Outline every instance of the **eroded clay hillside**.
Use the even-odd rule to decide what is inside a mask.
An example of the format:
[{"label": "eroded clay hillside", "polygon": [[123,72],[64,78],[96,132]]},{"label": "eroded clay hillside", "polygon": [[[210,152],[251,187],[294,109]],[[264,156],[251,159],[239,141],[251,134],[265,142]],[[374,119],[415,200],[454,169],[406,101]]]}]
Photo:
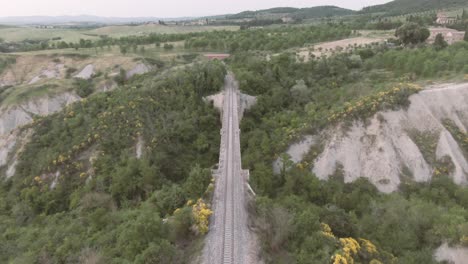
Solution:
[{"label": "eroded clay hillside", "polygon": [[119,56],[106,56],[98,57],[76,54],[60,55],[23,55],[15,56],[15,62],[4,69],[0,74],[0,87],[10,85],[33,84],[50,79],[65,79],[73,77],[88,79],[94,75],[103,74],[114,76],[118,74],[121,68],[127,71],[129,75],[147,72],[149,67],[143,65],[143,63],[131,57]]},{"label": "eroded clay hillside", "polygon": [[71,103],[81,100],[90,93],[107,91],[117,87],[119,79],[128,79],[135,75],[146,73],[153,67],[141,61],[128,57],[97,57],[73,55],[22,55],[14,57],[14,62],[4,68],[0,75],[0,167],[4,167],[6,177],[14,176],[17,156],[23,145],[27,143],[33,129],[21,129],[26,125],[33,123],[35,116],[46,116],[59,111]]},{"label": "eroded clay hillside", "polygon": [[326,179],[331,175],[342,173],[347,183],[362,177],[367,178],[383,192],[391,192],[397,190],[400,183],[406,180],[413,180],[419,182],[427,181],[440,174],[449,173],[456,184],[466,184],[468,180],[468,139],[467,135],[468,123],[468,83],[431,86],[410,97],[410,104],[407,109],[379,112],[366,121],[355,121],[350,125],[340,124],[324,131],[319,135],[306,137],[302,142],[292,145],[287,152],[291,157],[292,161],[299,162],[312,146],[321,150],[314,162],[313,171],[319,178]]}]

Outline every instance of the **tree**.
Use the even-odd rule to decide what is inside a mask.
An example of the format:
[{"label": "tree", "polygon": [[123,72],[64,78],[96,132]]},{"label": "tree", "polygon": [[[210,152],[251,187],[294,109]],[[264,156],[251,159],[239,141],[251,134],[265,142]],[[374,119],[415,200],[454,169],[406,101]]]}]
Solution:
[{"label": "tree", "polygon": [[189,176],[185,182],[184,186],[185,192],[190,198],[194,199],[201,198],[210,182],[211,178],[211,173],[209,169],[205,169],[201,168],[199,164],[196,164],[191,170]]},{"label": "tree", "polygon": [[79,45],[81,48],[85,48],[86,46],[86,41],[84,39],[80,39],[79,41]]},{"label": "tree", "polygon": [[57,48],[62,49],[69,48],[68,42],[67,44],[65,41],[62,41],[58,43]]},{"label": "tree", "polygon": [[166,43],[165,43],[163,47],[165,50],[172,50],[174,47],[174,45]]},{"label": "tree", "polygon": [[127,52],[127,47],[125,46],[120,46],[120,52],[125,55]]},{"label": "tree", "polygon": [[90,81],[77,78],[77,80],[76,78],[74,84],[76,87],[76,91],[79,96],[83,98],[85,98],[89,96],[89,95],[93,93],[94,89],[92,85],[92,82]]},{"label": "tree", "polygon": [[465,32],[464,38],[465,39],[463,40],[468,42],[468,27]]},{"label": "tree", "polygon": [[438,51],[443,49],[447,47],[448,45],[448,44],[445,40],[442,34],[439,33],[436,37],[433,45],[436,50]]},{"label": "tree", "polygon": [[412,23],[407,23],[397,29],[395,35],[397,37],[406,45],[411,44],[417,44],[421,43],[425,41],[429,38],[430,34],[430,31],[426,28],[419,25],[411,22]]}]

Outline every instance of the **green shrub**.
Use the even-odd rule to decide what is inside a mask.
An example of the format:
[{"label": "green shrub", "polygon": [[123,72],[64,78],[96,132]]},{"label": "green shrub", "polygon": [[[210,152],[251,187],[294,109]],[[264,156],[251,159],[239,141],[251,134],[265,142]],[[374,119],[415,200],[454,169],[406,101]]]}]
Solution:
[{"label": "green shrub", "polygon": [[92,83],[90,80],[86,80],[78,78],[77,77],[74,81],[74,85],[76,88],[76,92],[80,97],[85,98],[92,94],[94,92],[94,88]]}]

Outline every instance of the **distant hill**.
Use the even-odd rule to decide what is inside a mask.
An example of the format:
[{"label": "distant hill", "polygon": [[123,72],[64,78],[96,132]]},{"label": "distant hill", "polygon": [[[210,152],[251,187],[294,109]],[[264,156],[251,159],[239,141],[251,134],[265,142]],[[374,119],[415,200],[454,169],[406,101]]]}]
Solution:
[{"label": "distant hill", "polygon": [[350,15],[355,13],[355,11],[348,9],[342,8],[335,6],[317,6],[319,7],[303,8],[281,7],[269,9],[254,11],[245,11],[237,14],[231,15],[226,16],[227,19],[237,19],[258,18],[256,19],[268,18],[272,19],[279,18],[286,16],[298,19],[323,18],[323,17],[338,16]]},{"label": "distant hill", "polygon": [[427,11],[431,10],[444,9],[456,7],[463,7],[468,6],[468,0],[395,0],[385,4],[367,7],[362,9],[359,13],[384,13],[388,15],[399,15],[411,13]]},{"label": "distant hill", "polygon": [[[26,16],[4,17],[0,17],[0,24],[11,25],[52,25],[56,24],[79,23],[88,23],[111,24],[115,24],[138,23],[145,22],[162,20],[162,18],[150,17],[105,17],[85,15],[81,15],[79,16]],[[169,18],[164,18],[165,21],[176,20]],[[190,18],[177,18],[177,20],[186,20]]]}]

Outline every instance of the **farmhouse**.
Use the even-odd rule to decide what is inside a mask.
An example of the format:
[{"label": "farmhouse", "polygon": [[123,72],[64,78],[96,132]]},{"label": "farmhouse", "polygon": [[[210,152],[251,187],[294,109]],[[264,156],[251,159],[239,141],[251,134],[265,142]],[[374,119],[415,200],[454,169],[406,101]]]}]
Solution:
[{"label": "farmhouse", "polygon": [[427,41],[429,42],[427,43],[432,43],[436,40],[435,39],[438,34],[442,34],[442,35],[449,45],[463,40],[465,32],[459,31],[453,29],[445,28],[430,28],[431,35],[430,36]]},{"label": "farmhouse", "polygon": [[283,23],[293,23],[294,21],[295,20],[291,17],[285,16],[286,17],[282,17],[281,19]]},{"label": "farmhouse", "polygon": [[452,24],[456,23],[457,19],[456,17],[451,17],[442,12],[440,12],[437,14],[437,18],[436,23],[441,25],[445,25]]}]

